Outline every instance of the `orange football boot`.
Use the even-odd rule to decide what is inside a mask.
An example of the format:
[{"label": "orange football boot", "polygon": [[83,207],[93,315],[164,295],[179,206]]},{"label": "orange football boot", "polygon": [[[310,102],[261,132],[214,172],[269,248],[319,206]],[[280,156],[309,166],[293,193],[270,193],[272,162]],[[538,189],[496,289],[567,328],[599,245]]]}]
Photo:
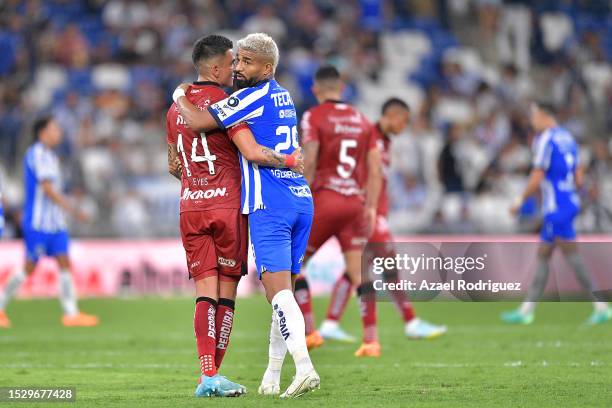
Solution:
[{"label": "orange football boot", "polygon": [[6,314],[3,310],[0,310],[0,328],[9,328],[11,327],[11,323]]},{"label": "orange football boot", "polygon": [[381,347],[379,341],[372,341],[374,342],[363,343],[360,347],[354,354],[355,356],[360,357],[380,357],[381,353]]},{"label": "orange football boot", "polygon": [[315,330],[315,331],[310,334],[306,336],[306,343],[308,350],[313,350],[311,349],[317,348],[323,345],[324,341],[323,337],[321,336],[319,332]]},{"label": "orange football boot", "polygon": [[62,318],[62,324],[66,327],[89,327],[96,326],[99,322],[97,317],[93,315],[86,314],[81,312],[73,316],[69,316],[65,315]]}]

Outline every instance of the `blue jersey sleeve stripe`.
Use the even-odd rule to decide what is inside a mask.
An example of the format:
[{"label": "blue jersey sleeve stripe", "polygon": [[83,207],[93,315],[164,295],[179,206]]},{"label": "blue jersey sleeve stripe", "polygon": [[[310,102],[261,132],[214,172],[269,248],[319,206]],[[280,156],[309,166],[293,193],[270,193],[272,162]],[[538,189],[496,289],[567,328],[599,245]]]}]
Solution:
[{"label": "blue jersey sleeve stripe", "polygon": [[207,109],[219,127],[219,128],[223,130],[227,128],[226,127],[222,120],[218,117],[218,113],[217,112],[213,107],[214,106],[209,106]]},{"label": "blue jersey sleeve stripe", "polygon": [[550,133],[551,132],[547,131],[542,134],[536,142],[535,147],[535,155],[533,163],[533,166],[538,168],[547,169],[549,165],[551,153],[552,151],[550,143]]},{"label": "blue jersey sleeve stripe", "polygon": [[[264,98],[268,93],[270,86],[269,82],[260,88],[251,88],[242,92],[236,92],[226,99],[215,104],[212,106],[223,111],[226,116],[222,121],[226,127],[230,127],[249,118],[252,118],[253,112],[264,106]],[[229,104],[233,102],[234,107]]]}]

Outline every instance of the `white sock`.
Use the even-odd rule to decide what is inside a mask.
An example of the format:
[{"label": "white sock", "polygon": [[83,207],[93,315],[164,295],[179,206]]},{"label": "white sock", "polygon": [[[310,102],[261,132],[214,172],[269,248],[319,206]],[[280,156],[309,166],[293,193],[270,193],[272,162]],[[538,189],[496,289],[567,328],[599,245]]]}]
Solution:
[{"label": "white sock", "polygon": [[296,376],[304,375],[314,368],[310,359],[305,340],[305,325],[303,316],[299,307],[291,290],[286,289],[280,291],[273,297],[272,302],[273,311],[277,314],[280,333],[287,345],[287,349],[292,356],[296,367]]},{"label": "white sock", "polygon": [[3,293],[0,293],[0,310],[4,310],[9,301],[10,301],[26,278],[25,274],[23,270],[19,269],[12,275],[5,287]]},{"label": "white sock", "polygon": [[520,307],[520,311],[524,316],[533,312],[535,308],[535,302],[531,302],[525,301],[527,302],[523,302]]},{"label": "white sock", "polygon": [[273,312],[270,332],[269,355],[269,359],[268,366],[263,376],[262,383],[271,384],[280,384],[280,380],[283,362],[287,351],[287,346],[280,332],[277,315]]},{"label": "white sock", "polygon": [[68,270],[64,269],[60,271],[59,280],[59,289],[60,301],[65,315],[72,316],[78,314],[78,310],[75,291],[71,274]]},{"label": "white sock", "polygon": [[608,309],[608,305],[607,302],[601,302],[597,301],[599,302],[593,302],[594,310],[597,311],[604,311]]}]

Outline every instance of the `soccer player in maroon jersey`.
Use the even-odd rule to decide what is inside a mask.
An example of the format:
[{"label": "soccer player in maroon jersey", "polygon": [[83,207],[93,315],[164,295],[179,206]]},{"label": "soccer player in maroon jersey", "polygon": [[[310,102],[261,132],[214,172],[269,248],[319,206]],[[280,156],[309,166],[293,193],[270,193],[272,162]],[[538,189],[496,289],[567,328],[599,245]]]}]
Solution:
[{"label": "soccer player in maroon jersey", "polygon": [[[377,218],[374,232],[369,239],[369,243],[379,243],[373,249],[379,257],[394,256],[393,245],[391,244],[394,240],[387,222],[389,203],[387,188],[387,180],[389,175],[390,159],[391,137],[401,134],[407,127],[410,117],[410,110],[408,105],[402,100],[398,98],[390,98],[382,106],[382,116],[375,126],[375,135],[381,155],[383,170],[383,184],[377,208]],[[349,340],[350,336],[343,332],[338,324],[352,291],[352,286],[349,278],[344,274],[339,277],[334,286],[330,303],[328,307],[327,316],[320,329],[321,337],[341,340]],[[405,335],[412,339],[433,338],[446,333],[446,327],[432,324],[417,317],[412,305],[403,291],[391,291],[390,295],[405,324]],[[398,282],[397,271],[384,275],[385,280],[389,282]]]},{"label": "soccer player in maroon jersey", "polygon": [[[376,216],[376,208],[381,187],[381,161],[371,123],[358,110],[340,100],[343,90],[343,83],[337,70],[331,66],[323,66],[315,74],[313,90],[319,104],[305,112],[302,119],[302,128],[305,163],[305,175],[313,192],[315,211],[313,225],[308,244],[307,256],[314,254],[329,238],[336,237],[343,251],[348,279],[357,289],[361,301],[362,321],[364,327],[363,344],[355,354],[359,356],[378,356],[380,352],[376,326],[376,307],[374,290],[371,282],[361,282],[361,258],[364,246],[374,227]],[[323,340],[315,329],[309,290],[305,279],[301,277],[296,283],[295,295],[304,315],[306,326],[307,343],[310,348],[320,346]]]},{"label": "soccer player in maroon jersey", "polygon": [[[280,166],[278,158],[264,152],[266,148],[257,144],[246,124],[239,124],[225,131],[215,130],[204,133],[196,133],[188,127],[177,106],[173,103],[167,114],[168,172],[181,181],[180,226],[181,236],[186,253],[189,276],[195,280],[196,298],[194,326],[201,371],[200,382],[196,390],[196,396],[237,396],[246,392],[246,388],[217,374],[228,345],[233,322],[235,301],[238,282],[247,269],[247,219],[241,213],[241,171],[238,159],[238,149],[248,160],[267,166]],[[198,73],[198,79],[186,92],[187,98],[200,109],[205,109],[210,105],[227,97],[221,86],[232,86],[233,43],[223,36],[211,35],[197,41],[194,46],[192,58]],[[293,156],[294,171],[303,172],[303,163],[300,151],[296,150]],[[285,167],[286,158],[280,157],[280,163]]]}]

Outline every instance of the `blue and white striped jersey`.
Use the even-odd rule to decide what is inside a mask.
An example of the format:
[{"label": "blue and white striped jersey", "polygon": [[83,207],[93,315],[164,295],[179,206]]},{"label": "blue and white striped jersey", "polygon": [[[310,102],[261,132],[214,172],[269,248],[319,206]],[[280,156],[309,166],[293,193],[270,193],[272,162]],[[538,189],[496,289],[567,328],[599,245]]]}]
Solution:
[{"label": "blue and white striped jersey", "polygon": [[[261,145],[282,153],[289,154],[299,147],[296,112],[290,94],[274,80],[265,80],[253,87],[238,90],[227,98],[210,106],[208,110],[222,129],[244,122],[248,124],[257,142]],[[242,212],[247,215],[259,209],[289,209],[302,213],[313,213],[313,208],[311,191],[304,177],[288,169],[264,167],[249,162],[241,155],[242,183]]]},{"label": "blue and white striped jersey", "polygon": [[23,229],[47,233],[64,232],[67,228],[64,211],[43,192],[41,183],[48,180],[52,182],[56,191],[62,192],[62,180],[59,160],[56,154],[42,143],[36,142],[26,152],[24,160],[25,203],[24,208]]},{"label": "blue and white striped jersey", "polygon": [[578,146],[572,135],[565,129],[557,126],[544,131],[535,139],[533,147],[534,153],[533,168],[540,168],[545,171],[545,179],[542,185],[543,206],[542,210],[544,215],[555,213],[576,212],[580,207],[580,202],[575,183],[575,172],[578,165]]}]

